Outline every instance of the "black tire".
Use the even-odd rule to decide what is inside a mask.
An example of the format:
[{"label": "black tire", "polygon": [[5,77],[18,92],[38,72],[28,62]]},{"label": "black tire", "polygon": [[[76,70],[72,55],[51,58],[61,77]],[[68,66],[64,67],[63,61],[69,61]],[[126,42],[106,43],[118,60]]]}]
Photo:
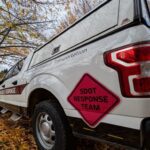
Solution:
[{"label": "black tire", "polygon": [[67,119],[62,109],[58,103],[51,102],[47,101],[45,101],[36,105],[33,116],[32,121],[33,133],[37,144],[39,149],[42,150],[72,150],[72,148],[70,148],[72,140],[72,136],[70,127],[67,121]]}]

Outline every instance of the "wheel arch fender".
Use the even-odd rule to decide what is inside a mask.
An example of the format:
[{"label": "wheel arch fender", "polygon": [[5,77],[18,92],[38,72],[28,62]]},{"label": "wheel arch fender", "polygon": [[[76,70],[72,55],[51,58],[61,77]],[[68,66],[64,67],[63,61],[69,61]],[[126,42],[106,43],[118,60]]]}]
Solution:
[{"label": "wheel arch fender", "polygon": [[[69,102],[68,104],[67,98],[69,94],[69,91],[65,86],[61,80],[60,80],[56,77],[52,75],[46,74],[41,74],[31,79],[26,90],[27,90],[27,106],[29,109],[33,109],[32,107],[43,100],[47,100],[46,97],[54,101],[54,100],[60,104],[63,109],[72,109],[72,107]],[[33,105],[31,108],[31,104]],[[35,99],[37,98],[38,100]]]}]

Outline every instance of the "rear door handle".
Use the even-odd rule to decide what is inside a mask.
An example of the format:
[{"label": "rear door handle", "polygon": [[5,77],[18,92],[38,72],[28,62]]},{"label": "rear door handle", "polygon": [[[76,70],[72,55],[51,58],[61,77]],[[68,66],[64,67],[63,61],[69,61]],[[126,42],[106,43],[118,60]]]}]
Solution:
[{"label": "rear door handle", "polygon": [[18,81],[17,83],[17,80],[11,83],[14,85],[17,85]]}]

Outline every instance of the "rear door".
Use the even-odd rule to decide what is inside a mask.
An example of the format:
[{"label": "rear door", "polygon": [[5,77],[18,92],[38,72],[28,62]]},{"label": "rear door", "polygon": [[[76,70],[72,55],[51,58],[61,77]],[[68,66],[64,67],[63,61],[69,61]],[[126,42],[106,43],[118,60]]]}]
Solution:
[{"label": "rear door", "polygon": [[5,79],[4,81],[0,86],[0,101],[3,102],[16,105],[22,105],[22,94],[24,89],[26,85],[26,81],[23,78],[22,66],[23,66],[24,59],[22,60],[10,69],[6,76],[5,75]]}]

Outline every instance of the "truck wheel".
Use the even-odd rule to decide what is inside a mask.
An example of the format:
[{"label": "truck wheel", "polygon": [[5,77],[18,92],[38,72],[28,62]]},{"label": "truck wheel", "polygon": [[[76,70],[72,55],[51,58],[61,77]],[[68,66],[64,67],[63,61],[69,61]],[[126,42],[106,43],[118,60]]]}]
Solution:
[{"label": "truck wheel", "polygon": [[69,145],[70,141],[72,138],[71,134],[71,130],[67,122],[66,116],[65,115],[61,107],[56,103],[52,103],[48,101],[44,101],[44,102],[39,103],[35,108],[32,121],[33,131],[33,135],[34,133],[35,140],[40,150],[69,150]]}]

